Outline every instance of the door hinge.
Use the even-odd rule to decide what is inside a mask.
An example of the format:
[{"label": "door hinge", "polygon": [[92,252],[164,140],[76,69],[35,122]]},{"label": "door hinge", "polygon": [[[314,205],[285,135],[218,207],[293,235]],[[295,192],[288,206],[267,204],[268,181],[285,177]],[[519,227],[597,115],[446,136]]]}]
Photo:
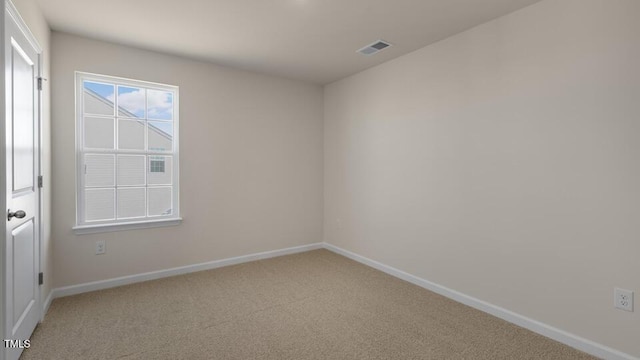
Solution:
[{"label": "door hinge", "polygon": [[43,285],[44,281],[43,272],[40,272],[38,276],[38,281],[39,285]]},{"label": "door hinge", "polygon": [[42,77],[38,77],[37,80],[37,86],[39,91],[42,91],[43,89],[43,81],[47,81],[48,80]]},{"label": "door hinge", "polygon": [[39,188],[43,188],[43,176],[41,175],[39,176],[38,177],[38,186]]}]

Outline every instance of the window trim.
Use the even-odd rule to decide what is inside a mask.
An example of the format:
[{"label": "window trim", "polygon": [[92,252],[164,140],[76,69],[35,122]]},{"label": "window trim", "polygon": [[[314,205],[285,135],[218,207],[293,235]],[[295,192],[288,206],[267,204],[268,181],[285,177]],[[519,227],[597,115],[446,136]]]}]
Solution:
[{"label": "window trim", "polygon": [[[75,169],[76,173],[75,200],[76,210],[75,225],[72,229],[76,235],[84,234],[138,229],[179,225],[182,220],[180,216],[179,151],[179,87],[170,85],[84,72],[75,71],[75,94],[76,128],[75,141],[76,163]],[[83,117],[83,81],[114,83],[114,96],[117,96],[117,85],[137,87],[154,90],[169,91],[173,92],[173,148],[171,152],[157,153],[157,155],[172,156],[172,214],[168,216],[159,216],[140,218],[134,218],[81,222],[84,216],[85,207],[84,202],[84,187],[85,177],[82,170],[83,158],[82,137],[84,136]],[[118,109],[114,109],[114,150],[90,150],[91,153],[120,154],[117,148],[117,138],[116,134],[118,117],[117,113]],[[131,154],[135,153],[149,155],[149,151],[125,150],[121,154]],[[148,184],[144,187],[149,188]]]}]

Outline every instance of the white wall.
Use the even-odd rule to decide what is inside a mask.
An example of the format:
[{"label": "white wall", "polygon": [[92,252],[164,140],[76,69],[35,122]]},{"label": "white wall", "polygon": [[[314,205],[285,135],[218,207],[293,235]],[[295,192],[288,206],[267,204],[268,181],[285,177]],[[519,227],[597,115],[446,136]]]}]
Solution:
[{"label": "white wall", "polygon": [[640,22],[640,0],[547,0],[325,87],[325,241],[544,323],[640,357],[640,310],[630,314],[613,308],[613,287],[624,287],[640,294]]},{"label": "white wall", "polygon": [[[53,247],[51,231],[51,198],[52,194],[51,179],[51,143],[50,139],[51,131],[50,111],[51,113],[49,82],[43,82],[42,101],[42,116],[41,120],[42,154],[41,160],[44,179],[44,185],[42,190],[43,216],[42,220],[44,225],[41,242],[42,246],[41,253],[41,270],[44,274],[44,283],[41,289],[41,301],[45,301],[53,286]],[[50,79],[50,41],[51,33],[47,23],[35,0],[11,0],[42,49],[41,67],[43,71],[42,76],[46,79]]]},{"label": "white wall", "polygon": [[[322,240],[323,192],[323,92],[320,86],[252,73],[55,32],[52,37],[53,55],[53,122],[54,208],[53,225],[56,287],[76,284],[318,242]],[[74,71],[82,71],[176,85],[180,87],[180,171],[182,226],[75,236],[72,231],[75,222]],[[98,256],[94,255],[96,240],[106,240],[107,254]]]}]

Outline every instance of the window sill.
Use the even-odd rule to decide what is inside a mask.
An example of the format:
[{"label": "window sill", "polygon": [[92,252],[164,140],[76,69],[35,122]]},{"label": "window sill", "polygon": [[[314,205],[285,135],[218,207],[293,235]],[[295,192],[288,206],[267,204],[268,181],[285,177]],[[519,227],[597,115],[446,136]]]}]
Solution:
[{"label": "window sill", "polygon": [[171,219],[152,220],[111,224],[83,225],[73,227],[73,230],[76,235],[80,235],[97,233],[132,230],[161,227],[176,226],[181,224],[183,218],[169,218]]}]

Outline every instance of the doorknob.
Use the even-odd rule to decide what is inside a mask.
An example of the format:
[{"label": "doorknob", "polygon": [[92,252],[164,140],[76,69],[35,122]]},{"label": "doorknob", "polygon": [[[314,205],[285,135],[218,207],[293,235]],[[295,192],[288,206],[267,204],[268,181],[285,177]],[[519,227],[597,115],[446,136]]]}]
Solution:
[{"label": "doorknob", "polygon": [[22,210],[19,210],[15,212],[13,212],[9,209],[7,214],[7,218],[9,222],[13,217],[19,218],[20,219],[25,217],[26,216],[26,212]]}]

